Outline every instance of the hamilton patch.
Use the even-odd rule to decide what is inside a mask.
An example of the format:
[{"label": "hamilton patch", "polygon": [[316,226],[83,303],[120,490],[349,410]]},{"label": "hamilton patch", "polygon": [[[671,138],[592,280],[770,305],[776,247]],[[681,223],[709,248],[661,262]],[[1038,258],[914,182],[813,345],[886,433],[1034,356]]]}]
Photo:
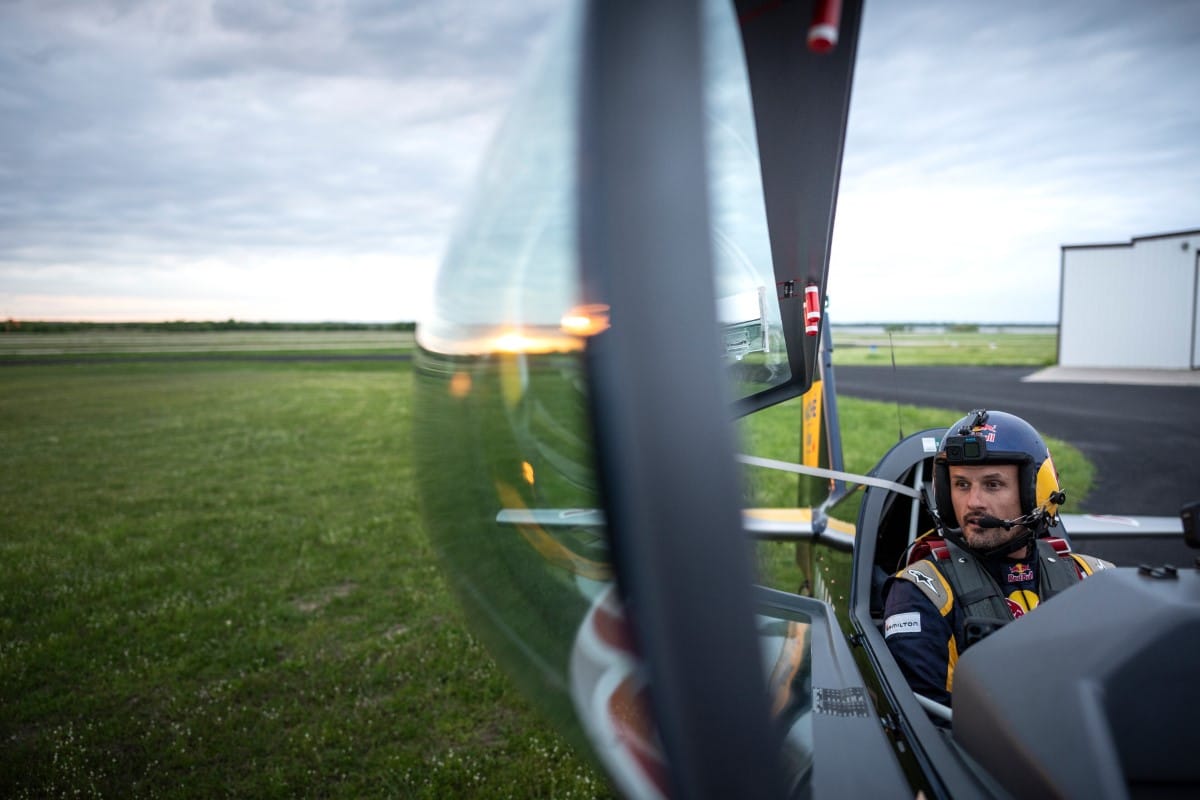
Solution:
[{"label": "hamilton patch", "polygon": [[887,617],[885,621],[885,639],[894,634],[905,633],[918,633],[922,631],[919,611],[900,613]]}]

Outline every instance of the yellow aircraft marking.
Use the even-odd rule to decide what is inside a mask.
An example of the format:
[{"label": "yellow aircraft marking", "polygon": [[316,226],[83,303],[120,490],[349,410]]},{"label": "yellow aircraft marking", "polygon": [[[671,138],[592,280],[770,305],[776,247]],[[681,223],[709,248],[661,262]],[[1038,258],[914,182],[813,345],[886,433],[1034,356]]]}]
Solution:
[{"label": "yellow aircraft marking", "polygon": [[[534,549],[551,563],[587,578],[600,581],[612,579],[612,570],[609,564],[588,559],[574,552],[549,534],[542,526],[532,523],[517,523],[516,526],[523,537]],[[497,481],[495,486],[504,508],[526,510],[528,509],[517,490],[505,483]]]},{"label": "yellow aircraft marking", "polygon": [[[807,508],[748,508],[743,510],[745,516],[767,522],[804,524],[812,522],[812,510]],[[855,534],[854,524],[828,517],[827,524],[828,528],[850,536]]]}]

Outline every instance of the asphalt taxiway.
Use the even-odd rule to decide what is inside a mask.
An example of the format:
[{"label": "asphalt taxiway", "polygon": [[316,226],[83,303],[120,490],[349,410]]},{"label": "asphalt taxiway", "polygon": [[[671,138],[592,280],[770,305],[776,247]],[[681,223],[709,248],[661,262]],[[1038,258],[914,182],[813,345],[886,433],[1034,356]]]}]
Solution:
[{"label": "asphalt taxiway", "polygon": [[[1105,514],[1177,516],[1184,503],[1200,500],[1200,371],[1118,370],[1075,370],[1010,367],[882,367],[840,366],[833,371],[838,395],[958,410],[964,415],[974,408],[1005,410],[1023,417],[1044,434],[1059,438],[1079,448],[1097,467],[1092,491],[1081,502],[1085,512]],[[880,423],[895,426],[895,414]],[[1063,478],[1069,493],[1069,475]]]}]

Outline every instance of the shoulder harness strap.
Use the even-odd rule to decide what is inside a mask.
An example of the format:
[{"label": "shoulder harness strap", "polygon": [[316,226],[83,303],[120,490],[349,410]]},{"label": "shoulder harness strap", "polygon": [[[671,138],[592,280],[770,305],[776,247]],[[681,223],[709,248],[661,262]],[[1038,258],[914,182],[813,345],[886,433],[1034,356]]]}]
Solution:
[{"label": "shoulder harness strap", "polygon": [[1004,620],[1012,619],[1012,614],[1000,588],[973,555],[953,542],[948,540],[950,557],[945,563],[947,575],[957,595],[962,618],[971,617],[985,617]]},{"label": "shoulder harness strap", "polygon": [[1096,562],[1105,563],[1097,559],[1068,552],[1064,553],[1060,552],[1049,542],[1041,538],[1035,542],[1039,561],[1038,590],[1042,602],[1077,583],[1085,577],[1091,575],[1097,568]]}]

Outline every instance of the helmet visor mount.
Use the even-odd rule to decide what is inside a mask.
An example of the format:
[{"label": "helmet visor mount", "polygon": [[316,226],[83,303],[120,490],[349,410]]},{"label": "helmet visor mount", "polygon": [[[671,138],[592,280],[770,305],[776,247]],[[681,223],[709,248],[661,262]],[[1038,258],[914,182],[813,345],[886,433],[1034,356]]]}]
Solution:
[{"label": "helmet visor mount", "polygon": [[947,464],[954,465],[969,465],[985,463],[989,458],[985,438],[975,434],[960,434],[946,437],[943,447],[944,458]]}]

